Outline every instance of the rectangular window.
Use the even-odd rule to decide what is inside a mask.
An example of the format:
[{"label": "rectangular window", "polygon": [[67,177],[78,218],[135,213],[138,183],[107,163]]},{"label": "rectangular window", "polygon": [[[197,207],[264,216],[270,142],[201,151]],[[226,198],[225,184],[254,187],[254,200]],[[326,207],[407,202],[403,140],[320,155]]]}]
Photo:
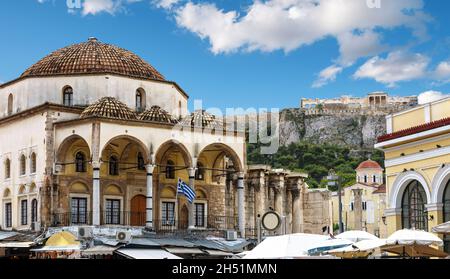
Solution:
[{"label": "rectangular window", "polygon": [[27,200],[21,200],[21,225],[27,225],[28,216],[27,212],[28,214],[27,203],[28,205]]},{"label": "rectangular window", "polygon": [[196,203],[195,206],[195,226],[198,227],[205,227],[205,204],[203,203]]},{"label": "rectangular window", "polygon": [[175,225],[175,202],[162,202],[162,208],[161,212],[162,216],[162,225],[171,226]]},{"label": "rectangular window", "polygon": [[87,198],[72,198],[71,201],[71,223],[74,224],[87,224]]},{"label": "rectangular window", "polygon": [[120,200],[112,199],[108,199],[107,198],[105,208],[106,206],[106,218],[105,223],[108,224],[119,225],[120,223]]},{"label": "rectangular window", "polygon": [[6,203],[5,206],[5,224],[6,228],[11,228],[12,226],[12,204],[10,203]]}]

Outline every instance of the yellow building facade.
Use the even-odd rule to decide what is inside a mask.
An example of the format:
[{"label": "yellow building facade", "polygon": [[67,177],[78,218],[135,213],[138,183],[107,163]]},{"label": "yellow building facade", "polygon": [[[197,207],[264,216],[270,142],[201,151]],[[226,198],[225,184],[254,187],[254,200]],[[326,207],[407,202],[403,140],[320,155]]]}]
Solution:
[{"label": "yellow building facade", "polygon": [[[439,224],[450,220],[450,97],[420,106],[415,108],[387,116],[387,134],[379,138],[375,147],[385,152],[386,182],[387,189],[386,198],[387,207],[385,213],[389,234],[403,228],[413,228],[431,231],[432,227]],[[445,239],[446,250],[449,251],[449,240]]]},{"label": "yellow building facade", "polygon": [[[386,237],[387,231],[386,221],[384,217],[386,190],[383,180],[383,170],[377,162],[370,160],[361,163],[356,170],[356,179],[357,183],[342,190],[342,217],[345,230],[363,230],[383,238]],[[334,192],[332,198],[333,224],[339,224],[339,212],[338,193]],[[359,192],[360,198],[356,197]]]}]

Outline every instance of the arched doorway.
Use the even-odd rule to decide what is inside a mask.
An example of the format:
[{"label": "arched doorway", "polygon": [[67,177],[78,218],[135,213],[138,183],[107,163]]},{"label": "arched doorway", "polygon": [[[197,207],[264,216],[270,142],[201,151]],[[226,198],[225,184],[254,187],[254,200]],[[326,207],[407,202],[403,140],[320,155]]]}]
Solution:
[{"label": "arched doorway", "polygon": [[428,223],[427,212],[425,206],[427,203],[427,198],[426,193],[421,183],[416,180],[409,183],[405,190],[403,194],[402,201],[402,227],[408,229],[416,229],[428,231]]},{"label": "arched doorway", "polygon": [[[449,222],[450,220],[450,179],[447,183],[447,184],[444,191],[443,202],[443,212],[444,222]],[[444,251],[448,253],[450,253],[450,235],[445,235],[444,238]]]},{"label": "arched doorway", "polygon": [[131,199],[130,206],[130,225],[133,226],[145,226],[146,218],[146,197],[143,195],[137,195]]}]

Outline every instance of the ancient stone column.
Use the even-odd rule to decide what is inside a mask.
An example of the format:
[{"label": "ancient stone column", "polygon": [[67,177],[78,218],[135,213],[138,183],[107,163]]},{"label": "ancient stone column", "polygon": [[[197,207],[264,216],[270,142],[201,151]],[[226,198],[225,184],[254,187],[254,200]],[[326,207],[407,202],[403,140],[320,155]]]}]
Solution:
[{"label": "ancient stone column", "polygon": [[238,198],[238,225],[241,236],[243,239],[245,236],[245,203],[244,182],[244,173],[239,173],[238,178],[237,190]]},{"label": "ancient stone column", "polygon": [[275,211],[279,213],[281,215],[279,216],[284,216],[283,204],[283,200],[284,182],[284,178],[283,176],[279,176],[279,181],[278,179],[277,184],[275,187]]},{"label": "ancient stone column", "polygon": [[265,212],[266,211],[265,204],[265,199],[266,201],[265,194],[265,176],[264,172],[260,172],[258,176],[257,184],[255,188],[255,192],[256,210],[256,217],[258,214],[262,216]]},{"label": "ancient stone column", "polygon": [[302,217],[301,214],[301,206],[300,191],[297,189],[292,191],[292,199],[293,197],[292,205],[293,203],[292,212],[292,232],[295,233],[301,233],[301,221]]},{"label": "ancient stone column", "polygon": [[[189,208],[188,225],[188,229],[194,229],[195,227],[195,208],[194,203],[189,203]],[[194,192],[195,190],[195,176],[196,168],[193,167],[188,169],[189,177],[189,185]]]},{"label": "ancient stone column", "polygon": [[362,230],[362,189],[353,189],[354,199],[354,230]]},{"label": "ancient stone column", "polygon": [[155,166],[156,165],[151,164],[147,164],[146,167],[147,176],[146,181],[146,229],[148,230],[152,230],[153,228],[153,173]]}]

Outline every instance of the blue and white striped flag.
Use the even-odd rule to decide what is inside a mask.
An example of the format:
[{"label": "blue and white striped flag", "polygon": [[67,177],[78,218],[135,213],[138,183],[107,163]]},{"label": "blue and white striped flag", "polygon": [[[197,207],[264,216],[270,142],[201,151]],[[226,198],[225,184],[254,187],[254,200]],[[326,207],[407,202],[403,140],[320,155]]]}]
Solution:
[{"label": "blue and white striped flag", "polygon": [[177,186],[177,192],[180,193],[184,194],[190,203],[193,203],[196,197],[196,194],[194,190],[187,184],[180,179],[182,178],[179,178]]}]

